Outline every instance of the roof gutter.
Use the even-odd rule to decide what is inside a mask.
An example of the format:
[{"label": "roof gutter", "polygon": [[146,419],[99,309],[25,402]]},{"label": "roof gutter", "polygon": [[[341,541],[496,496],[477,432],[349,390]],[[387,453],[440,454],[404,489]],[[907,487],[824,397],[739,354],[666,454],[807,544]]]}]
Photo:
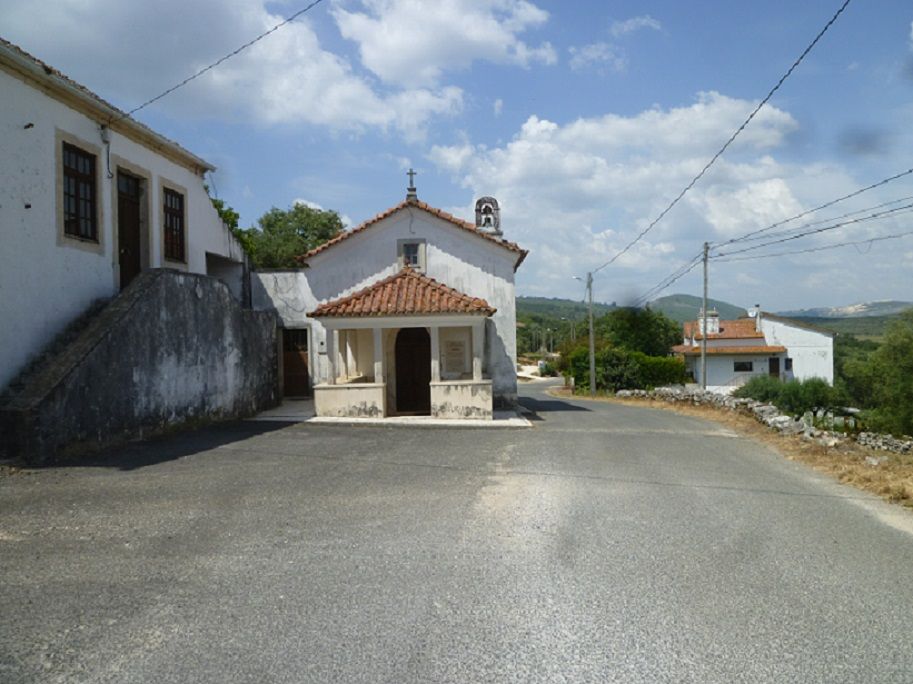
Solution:
[{"label": "roof gutter", "polygon": [[0,40],[0,67],[41,90],[46,94],[94,119],[101,126],[105,126],[191,170],[201,177],[208,171],[215,171],[216,167],[148,127],[129,117],[125,113],[65,76],[57,70],[31,56],[7,42]]}]

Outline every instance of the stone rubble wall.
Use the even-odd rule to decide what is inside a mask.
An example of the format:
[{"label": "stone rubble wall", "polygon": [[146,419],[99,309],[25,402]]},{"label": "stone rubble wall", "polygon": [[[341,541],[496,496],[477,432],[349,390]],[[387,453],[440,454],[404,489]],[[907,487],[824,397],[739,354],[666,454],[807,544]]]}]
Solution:
[{"label": "stone rubble wall", "polygon": [[111,444],[211,422],[246,417],[278,403],[277,324],[273,313],[244,310],[224,283],[209,276],[154,268],[141,274],[89,322],[63,350],[43,360],[15,394],[0,402],[0,454],[35,465],[95,451]]},{"label": "stone rubble wall", "polygon": [[783,434],[797,435],[826,447],[831,448],[847,441],[855,440],[858,444],[871,448],[902,454],[913,453],[913,440],[899,439],[889,435],[866,432],[861,432],[854,435],[817,428],[804,418],[796,418],[782,413],[776,406],[747,398],[738,398],[707,391],[665,387],[650,391],[642,390],[621,390],[615,394],[620,398],[634,398],[664,401],[672,403],[687,403],[693,405],[707,405],[722,409],[751,415],[761,423]]}]

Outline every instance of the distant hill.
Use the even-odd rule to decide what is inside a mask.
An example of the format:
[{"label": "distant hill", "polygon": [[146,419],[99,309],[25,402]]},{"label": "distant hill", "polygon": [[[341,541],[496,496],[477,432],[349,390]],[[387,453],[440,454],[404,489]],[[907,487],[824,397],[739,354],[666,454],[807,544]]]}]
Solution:
[{"label": "distant hill", "polygon": [[[557,319],[566,318],[573,320],[582,320],[586,315],[588,310],[585,302],[556,298],[518,296],[516,300],[517,313],[518,317],[527,316],[544,316]],[[601,316],[616,307],[612,304],[607,304],[594,302],[594,316]]]},{"label": "distant hill", "polygon": [[863,303],[840,307],[830,307],[814,308],[780,312],[780,315],[788,317],[805,319],[810,318],[837,319],[888,316],[896,315],[907,309],[913,308],[913,302],[905,301],[889,300]]},{"label": "distant hill", "polygon": [[797,316],[789,316],[795,320],[804,322],[829,331],[844,335],[848,334],[860,337],[876,339],[883,336],[889,324],[897,319],[899,314],[881,316],[867,316],[836,318]]},{"label": "distant hill", "polygon": [[[656,299],[649,304],[651,309],[661,312],[670,318],[681,323],[697,319],[702,303],[702,297],[683,294],[673,294]],[[747,315],[747,311],[743,308],[720,300],[708,299],[709,307],[718,311],[721,319],[731,320]]]}]

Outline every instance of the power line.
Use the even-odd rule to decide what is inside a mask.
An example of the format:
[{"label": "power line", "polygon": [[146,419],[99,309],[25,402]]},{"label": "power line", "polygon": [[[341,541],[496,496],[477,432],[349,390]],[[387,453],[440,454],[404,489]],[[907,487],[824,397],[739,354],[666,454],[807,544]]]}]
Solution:
[{"label": "power line", "polygon": [[634,304],[638,305],[645,302],[655,295],[672,285],[675,282],[689,273],[702,261],[703,252],[700,252],[689,262],[678,268],[654,286],[638,297],[634,300]]},{"label": "power line", "polygon": [[909,235],[913,235],[913,231],[905,231],[905,232],[871,238],[855,241],[851,241],[817,247],[799,250],[760,255],[714,259],[719,263],[723,263],[745,261],[794,255],[829,250],[849,246],[866,244],[904,237]]},{"label": "power line", "polygon": [[913,168],[911,168],[840,197],[836,198],[818,206],[772,224],[766,227],[749,232],[741,236],[713,245],[716,248],[737,242],[747,240],[754,236],[768,231],[803,217],[834,205],[838,203],[852,198],[906,176],[913,174]]},{"label": "power line", "polygon": [[706,173],[754,118],[760,110],[771,98],[819,41],[848,6],[851,0],[844,0],[841,6],[773,87],[743,122],[703,168],[685,187],[676,197],[654,220],[620,251],[609,260],[594,270],[594,274],[613,263],[656,226],[659,222],[694,186]]},{"label": "power line", "polygon": [[[913,195],[911,195],[880,203],[876,205],[845,213],[840,215],[809,222],[797,227],[771,233],[744,238],[745,242],[770,239],[789,235],[795,232],[800,231],[813,226],[829,223],[861,214],[895,204],[908,201],[913,199]],[[728,241],[727,243],[719,243],[718,247],[733,243]]]},{"label": "power line", "polygon": [[778,244],[808,236],[871,220],[897,215],[913,208],[913,203],[881,212],[877,212],[867,216],[845,221],[839,222],[835,224],[778,239],[730,252],[722,252],[714,255],[714,258],[725,257],[764,248],[774,244]]},{"label": "power line", "polygon": [[109,122],[110,125],[126,118],[130,118],[134,114],[182,87],[258,42],[284,26],[290,23],[322,2],[322,0],[314,0],[309,5],[291,15],[282,21],[243,45],[193,74],[177,84]]}]

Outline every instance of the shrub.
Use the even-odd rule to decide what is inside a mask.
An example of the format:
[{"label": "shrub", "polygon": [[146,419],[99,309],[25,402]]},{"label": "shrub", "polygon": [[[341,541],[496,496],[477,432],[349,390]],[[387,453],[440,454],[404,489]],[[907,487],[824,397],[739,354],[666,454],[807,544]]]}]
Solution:
[{"label": "shrub", "polygon": [[634,352],[629,355],[639,367],[639,374],[640,388],[649,389],[666,385],[684,384],[687,379],[685,364],[682,358],[656,356],[652,356],[639,352]]},{"label": "shrub", "polygon": [[[595,355],[596,377],[596,388],[614,392],[624,389],[647,389],[662,385],[683,383],[686,375],[684,361],[670,357],[654,357],[638,352],[629,352],[620,348],[605,346],[598,350]],[[589,388],[589,354],[586,348],[579,347],[566,356],[567,372],[574,377],[576,385],[581,388]]]},{"label": "shrub", "polygon": [[768,375],[757,375],[736,390],[733,395],[740,398],[749,398],[766,403],[775,403],[779,397],[783,384],[781,381]]},{"label": "shrub", "polygon": [[841,405],[844,397],[842,392],[832,387],[825,381],[819,378],[811,378],[804,381],[795,381],[784,382],[769,376],[756,376],[734,392],[734,396],[753,399],[767,403],[771,403],[787,413],[798,415],[817,409],[831,409]]}]

